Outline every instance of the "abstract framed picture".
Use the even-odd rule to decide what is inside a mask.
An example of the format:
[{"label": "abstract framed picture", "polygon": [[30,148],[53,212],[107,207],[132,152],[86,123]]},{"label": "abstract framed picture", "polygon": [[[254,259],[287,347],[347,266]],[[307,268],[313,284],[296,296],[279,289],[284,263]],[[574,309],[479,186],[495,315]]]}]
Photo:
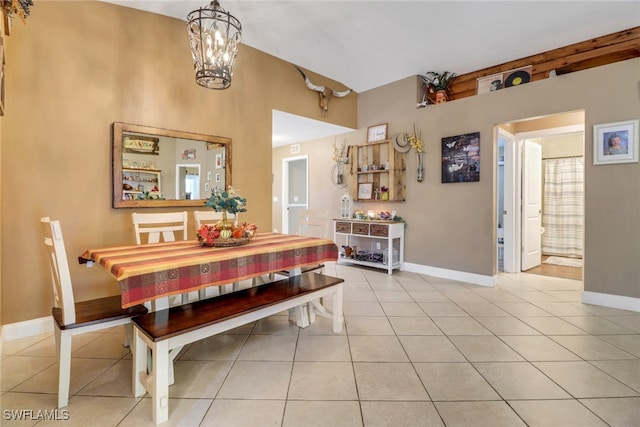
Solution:
[{"label": "abstract framed picture", "polygon": [[480,180],[480,132],[472,133],[442,138],[442,183],[471,182],[476,182]]},{"label": "abstract framed picture", "polygon": [[625,121],[594,125],[593,129],[594,147],[594,156],[593,161],[594,165],[639,162],[639,120],[631,120]]},{"label": "abstract framed picture", "polygon": [[358,199],[372,199],[372,197],[373,183],[362,183],[358,185]]}]

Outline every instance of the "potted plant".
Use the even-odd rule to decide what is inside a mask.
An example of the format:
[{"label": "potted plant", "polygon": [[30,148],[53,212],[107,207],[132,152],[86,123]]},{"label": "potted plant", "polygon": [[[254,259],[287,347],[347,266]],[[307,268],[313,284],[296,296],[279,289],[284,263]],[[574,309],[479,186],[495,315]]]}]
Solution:
[{"label": "potted plant", "polygon": [[453,82],[458,76],[454,73],[446,71],[441,73],[431,71],[421,76],[427,93],[427,98],[431,100],[434,103],[442,103],[447,101],[450,95],[450,88]]}]

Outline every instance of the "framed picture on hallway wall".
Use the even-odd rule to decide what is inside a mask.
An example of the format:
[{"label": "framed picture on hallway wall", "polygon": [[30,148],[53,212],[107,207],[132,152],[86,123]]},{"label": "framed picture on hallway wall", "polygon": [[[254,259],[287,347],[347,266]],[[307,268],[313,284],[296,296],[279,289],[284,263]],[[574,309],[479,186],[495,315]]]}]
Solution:
[{"label": "framed picture on hallway wall", "polygon": [[604,124],[594,125],[593,129],[594,145],[594,165],[622,163],[630,163],[639,161],[639,120],[631,120]]}]

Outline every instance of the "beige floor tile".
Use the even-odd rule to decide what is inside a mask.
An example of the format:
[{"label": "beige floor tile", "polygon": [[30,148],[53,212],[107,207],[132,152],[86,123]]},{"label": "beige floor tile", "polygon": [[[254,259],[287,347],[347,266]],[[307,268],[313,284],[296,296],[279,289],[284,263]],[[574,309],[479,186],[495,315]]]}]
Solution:
[{"label": "beige floor tile", "polygon": [[400,288],[400,290],[388,291],[377,291],[379,290],[374,291],[374,292],[379,302],[414,302],[413,298],[403,289],[405,288]]},{"label": "beige floor tile", "polygon": [[576,360],[582,360],[578,356],[552,340],[545,336],[540,335],[538,336],[500,336],[499,338],[527,360],[532,361],[553,361]]},{"label": "beige floor tile", "polygon": [[490,316],[510,316],[510,314],[506,312],[493,303],[485,301],[481,302],[471,302],[463,301],[455,303],[461,308],[469,315],[474,317],[483,316],[487,317]]},{"label": "beige floor tile", "polygon": [[348,301],[344,301],[343,308],[343,312],[345,316],[386,316],[379,302],[368,302]]},{"label": "beige floor tile", "polygon": [[285,399],[289,383],[292,366],[292,362],[270,362],[236,361],[219,392],[217,398],[246,399]]},{"label": "beige floor tile", "polygon": [[348,302],[346,301],[365,302],[377,302],[378,300],[375,293],[369,289],[364,291],[355,291],[343,292],[343,301]]},{"label": "beige floor tile", "polygon": [[359,405],[357,401],[293,401],[289,400],[286,405],[282,427],[325,427],[329,426],[352,427],[358,427],[363,425]]},{"label": "beige floor tile", "polygon": [[540,332],[539,332],[515,317],[475,317],[476,320],[495,335],[540,335]]},{"label": "beige floor tile", "polygon": [[285,400],[238,400],[216,399],[207,413],[200,427],[244,427],[267,426],[277,427],[281,426],[284,412]]},{"label": "beige floor tile", "polygon": [[405,291],[436,291],[436,288],[435,288],[424,280],[420,278],[421,279],[407,279],[399,277],[397,280]]},{"label": "beige floor tile", "polygon": [[[55,340],[52,333],[50,337],[43,339],[19,352],[19,355],[43,357],[56,357],[56,353]],[[89,332],[73,336],[72,341],[72,355],[75,356],[75,352],[92,341],[102,336],[103,332],[97,332],[95,333]]]},{"label": "beige floor tile", "polygon": [[632,334],[633,331],[619,325],[597,316],[566,316],[560,318],[586,331],[591,334],[597,335],[612,334]]},{"label": "beige floor tile", "polygon": [[293,361],[297,339],[297,335],[286,334],[284,335],[250,335],[237,357],[238,360],[285,361]]},{"label": "beige floor tile", "polygon": [[485,401],[481,402],[434,402],[447,427],[517,427],[526,425],[508,405],[502,401]]},{"label": "beige floor tile", "polygon": [[473,291],[485,299],[492,302],[523,302],[523,300],[514,294],[503,290],[499,290],[497,286],[493,288],[483,288],[473,289]]},{"label": "beige floor tile", "polygon": [[384,311],[386,316],[393,316],[398,317],[409,316],[413,317],[426,316],[425,312],[422,309],[417,303],[413,302],[381,302],[381,305]]},{"label": "beige floor tile", "polygon": [[547,294],[547,293],[534,290],[528,291],[521,291],[517,292],[517,296],[523,300],[531,303],[548,302],[561,302],[557,298]]},{"label": "beige floor tile", "polygon": [[400,336],[399,339],[409,358],[413,362],[462,362],[466,360],[462,353],[457,349],[447,337],[443,336]]},{"label": "beige floor tile", "polygon": [[233,362],[229,361],[179,361],[175,363],[175,381],[169,390],[170,397],[183,398],[214,398],[231,369]]},{"label": "beige floor tile", "polygon": [[640,333],[640,315],[636,314],[630,315],[618,315],[620,316],[612,315],[607,315],[603,316],[603,318],[633,331],[636,333]]},{"label": "beige floor tile", "polygon": [[570,398],[570,396],[532,365],[527,362],[502,362],[498,363],[473,363],[476,368],[488,382],[501,396],[504,400],[519,399],[557,399]]},{"label": "beige floor tile", "polygon": [[[161,425],[164,427],[179,427],[202,426],[201,422],[211,404],[212,399],[191,399],[171,398],[169,401],[169,420]],[[147,397],[142,399],[117,427],[153,427],[155,424],[152,419],[152,409],[151,398]]]},{"label": "beige floor tile", "polygon": [[428,401],[429,399],[424,387],[413,367],[411,363],[355,363],[353,364],[360,401],[372,400],[399,401]]},{"label": "beige floor tile", "polygon": [[442,331],[437,326],[429,317],[388,317],[389,321],[396,335],[400,336],[405,335],[443,335]]},{"label": "beige floor tile", "polygon": [[583,336],[551,336],[549,337],[574,353],[586,360],[608,360],[631,359],[636,357],[594,336]]},{"label": "beige floor tile", "polygon": [[488,400],[498,400],[500,397],[481,375],[476,370],[470,363],[415,363],[415,368],[419,376],[426,388],[432,401],[465,401]]},{"label": "beige floor tile", "polygon": [[445,334],[450,336],[461,335],[492,335],[492,333],[473,318],[469,317],[432,317],[432,319],[436,324]]},{"label": "beige floor tile", "polygon": [[526,317],[537,317],[552,316],[552,314],[544,310],[529,302],[499,302],[495,304],[505,311],[514,316],[519,318]]},{"label": "beige floor tile", "polygon": [[450,300],[456,302],[485,302],[486,300],[471,290],[464,288],[466,289],[442,290],[440,291]]},{"label": "beige floor tile", "polygon": [[436,290],[432,291],[424,291],[417,290],[413,291],[407,291],[416,302],[451,302],[445,295],[440,292]]},{"label": "beige floor tile", "polygon": [[3,394],[0,399],[0,408],[2,411],[2,417],[0,422],[3,427],[13,427],[32,426],[38,423],[37,415],[46,411],[55,418],[63,420],[69,416],[68,408],[58,409],[56,412],[57,404],[57,396],[53,394],[29,393],[8,392]]},{"label": "beige floor tile", "polygon": [[53,340],[53,333],[46,333],[28,337],[27,337],[5,342],[2,343],[2,356],[7,356],[17,354],[29,347],[41,341],[50,339]]},{"label": "beige floor tile", "polygon": [[524,359],[496,337],[492,336],[452,336],[450,338],[453,343],[465,356],[469,361],[474,362],[520,361]]},{"label": "beige floor tile", "polygon": [[541,333],[547,335],[586,335],[587,332],[559,318],[555,317],[522,317],[517,316],[521,320]]},{"label": "beige floor tile", "polygon": [[568,302],[535,302],[535,305],[544,310],[556,316],[583,316],[591,314],[581,307]]},{"label": "beige floor tile", "polygon": [[599,335],[599,338],[637,357],[640,357],[640,335]]},{"label": "beige floor tile", "polygon": [[533,362],[534,366],[538,367],[540,370],[575,398],[620,397],[638,396],[638,393],[618,381],[587,362],[581,361],[570,361],[566,362]]},{"label": "beige floor tile", "polygon": [[[309,335],[325,335],[338,336],[342,335],[346,336],[346,327],[343,326],[342,332],[337,334],[333,332],[333,319],[328,318],[319,316],[316,316],[315,322],[308,327],[299,330],[299,336]],[[327,300],[325,300],[325,305],[327,304]],[[331,307],[330,303],[328,307]]]},{"label": "beige floor tile", "polygon": [[346,336],[313,335],[301,335],[298,340],[295,356],[295,361],[330,361],[334,362],[347,361],[351,361],[351,355],[348,340]]},{"label": "beige floor tile", "polygon": [[640,392],[640,360],[637,359],[633,360],[621,360],[599,361],[592,361],[591,363],[628,386]]},{"label": "beige floor tile", "polygon": [[576,400],[516,400],[508,403],[524,421],[531,427],[552,427],[561,426],[600,427],[605,427],[608,425],[600,419]]},{"label": "beige floor tile", "polygon": [[[117,425],[131,410],[138,402],[139,399],[128,397],[101,397],[98,404],[96,404],[96,398],[83,396],[73,396],[69,401],[69,406],[66,408],[69,412],[69,419],[64,421],[41,421],[37,426],[57,426],[84,427],[88,426],[97,427],[112,427]],[[148,415],[152,415],[150,409]]]},{"label": "beige floor tile", "polygon": [[640,398],[612,398],[608,399],[604,398],[596,399],[582,399],[579,401],[595,413],[612,427],[634,427],[640,425]]},{"label": "beige floor tile", "polygon": [[283,316],[275,315],[257,321],[251,333],[253,335],[259,334],[262,335],[292,335],[297,336],[300,328],[296,324],[288,321],[288,316],[282,315]]},{"label": "beige floor tile", "polygon": [[570,302],[580,302],[582,298],[582,292],[578,291],[570,290],[550,290],[545,292],[561,301]]},{"label": "beige floor tile", "polygon": [[[105,372],[118,361],[117,360],[107,359],[92,359],[72,358],[71,371],[71,378],[69,388],[70,396],[76,393],[90,382]],[[14,391],[36,393],[49,393],[57,395],[58,387],[58,364],[56,363],[13,388]],[[126,365],[128,364],[130,373],[131,362],[122,362]],[[132,395],[130,391],[131,387],[129,381],[129,396]]]},{"label": "beige floor tile", "polygon": [[1,378],[0,381],[0,391],[8,391],[32,377],[50,367],[57,364],[55,357],[43,357],[21,356],[16,356],[3,357],[0,369]]},{"label": "beige floor tile", "polygon": [[89,358],[97,358],[118,359],[130,354],[130,348],[124,346],[124,342],[125,338],[124,329],[120,328],[122,333],[107,333],[103,334],[98,338],[88,342],[87,344],[79,348],[73,354],[74,357]]},{"label": "beige floor tile", "polygon": [[358,335],[394,335],[394,331],[386,316],[348,316],[345,320],[347,332],[349,336]]},{"label": "beige floor tile", "polygon": [[235,360],[249,335],[228,335],[216,335],[194,343],[190,345],[188,349],[183,354],[179,356],[179,360]]},{"label": "beige floor tile", "polygon": [[405,362],[409,360],[400,342],[396,336],[350,336],[349,339],[353,362]]},{"label": "beige floor tile", "polygon": [[288,400],[357,400],[358,398],[352,364],[349,362],[294,362],[288,396]]},{"label": "beige floor tile", "polygon": [[418,426],[445,427],[434,406],[431,402],[361,402],[361,408],[365,427],[413,427]]},{"label": "beige floor tile", "polygon": [[454,316],[459,317],[465,317],[469,315],[456,304],[452,302],[420,302],[419,305],[429,316],[436,317]]}]

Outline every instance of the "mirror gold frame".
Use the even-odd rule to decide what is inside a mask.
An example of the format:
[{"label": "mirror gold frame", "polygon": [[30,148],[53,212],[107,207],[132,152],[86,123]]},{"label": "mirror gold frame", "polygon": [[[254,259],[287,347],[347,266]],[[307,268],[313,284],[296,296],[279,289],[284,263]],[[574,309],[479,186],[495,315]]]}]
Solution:
[{"label": "mirror gold frame", "polygon": [[112,207],[117,208],[143,208],[166,207],[202,207],[206,199],[199,199],[191,200],[183,199],[123,200],[123,145],[125,132],[144,136],[140,139],[156,140],[161,137],[165,137],[204,142],[207,146],[212,145],[225,148],[223,171],[225,186],[231,186],[232,142],[231,138],[181,131],[172,130],[118,122],[114,122],[112,126],[112,179],[113,185],[112,198]]}]

